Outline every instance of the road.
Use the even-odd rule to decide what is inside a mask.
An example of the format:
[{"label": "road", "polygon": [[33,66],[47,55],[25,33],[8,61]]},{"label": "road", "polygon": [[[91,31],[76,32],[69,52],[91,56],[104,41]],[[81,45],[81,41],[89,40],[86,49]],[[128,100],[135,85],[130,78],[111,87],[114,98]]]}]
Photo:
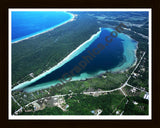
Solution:
[{"label": "road", "polygon": [[[93,95],[97,93],[99,94],[111,92],[119,90],[123,93],[125,97],[127,96],[123,90],[121,89],[125,87],[125,86],[129,86],[137,89],[138,90],[144,91],[145,90],[140,89],[129,84],[128,83],[128,82],[133,74],[134,74],[136,69],[137,69],[143,58],[145,54],[145,51],[137,64],[134,69],[131,73],[127,80],[125,82],[121,87],[111,90],[106,91],[102,91],[88,92],[83,92],[83,94],[93,94]],[[145,91],[145,92],[146,92],[147,91]]]},{"label": "road", "polygon": [[[145,91],[141,89],[140,89],[129,84],[128,83],[128,82],[133,74],[134,74],[135,70],[137,69],[143,58],[145,54],[145,51],[142,56],[132,72],[131,73],[130,75],[123,85],[120,87],[112,90],[102,91],[87,92],[80,93],[82,94],[89,95],[102,94],[112,92],[119,90],[120,90],[126,98],[127,95],[123,90],[124,87],[127,86],[134,88],[138,89],[136,90]],[[61,95],[49,96],[52,97],[56,97],[54,98],[58,97],[56,98],[61,97],[68,95],[73,95],[78,93],[73,93],[73,92],[70,94],[65,94]],[[20,105],[20,109],[19,109],[14,113],[16,113],[22,110],[22,106],[15,100],[13,96],[12,95],[13,100],[18,104],[19,107]],[[39,100],[44,99],[44,98],[40,98],[42,99],[39,99],[29,103],[30,104],[24,105],[27,106],[33,103],[38,101]],[[48,97],[44,97],[46,98]]]}]

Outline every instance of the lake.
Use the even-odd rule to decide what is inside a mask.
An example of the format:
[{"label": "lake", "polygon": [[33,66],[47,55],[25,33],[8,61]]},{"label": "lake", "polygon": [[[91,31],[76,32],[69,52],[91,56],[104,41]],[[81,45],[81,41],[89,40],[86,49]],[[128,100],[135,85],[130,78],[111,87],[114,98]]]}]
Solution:
[{"label": "lake", "polygon": [[73,18],[73,15],[69,13],[61,11],[12,11],[11,16],[11,35],[11,39],[12,43],[15,42],[31,37],[36,35],[47,31],[54,28],[67,22]]},{"label": "lake", "polygon": [[35,79],[19,85],[14,88],[13,90],[20,89],[27,92],[30,92],[54,86],[58,83],[61,83],[60,80],[62,78],[63,74],[67,74],[66,73],[70,75],[73,70],[75,66],[80,66],[78,65],[86,56],[90,55],[91,57],[91,51],[93,54],[93,49],[97,47],[100,43],[102,47],[105,46],[96,56],[91,58],[93,59],[87,59],[90,61],[84,68],[82,66],[81,69],[78,73],[74,72],[74,74],[72,78],[72,80],[84,80],[88,78],[94,77],[99,74],[106,72],[106,71],[113,72],[123,71],[132,66],[136,61],[136,57],[135,52],[137,48],[137,42],[128,36],[122,33],[119,33],[117,37],[113,39],[113,41],[106,46],[106,39],[105,41],[106,36],[109,36],[112,31],[115,31],[113,29],[107,28],[100,28],[100,31],[91,39],[87,42],[85,44],[89,43],[88,44],[83,46],[79,49],[78,49],[76,54],[73,53],[71,58],[67,60],[60,66],[49,72],[43,73],[43,77],[35,78]]}]

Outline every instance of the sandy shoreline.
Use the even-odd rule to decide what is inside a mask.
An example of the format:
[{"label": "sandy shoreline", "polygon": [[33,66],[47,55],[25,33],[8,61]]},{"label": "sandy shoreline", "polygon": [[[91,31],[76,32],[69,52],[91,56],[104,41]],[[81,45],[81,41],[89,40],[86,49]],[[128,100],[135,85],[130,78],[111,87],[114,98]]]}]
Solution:
[{"label": "sandy shoreline", "polygon": [[[57,64],[48,70],[40,74],[34,78],[29,81],[24,81],[26,82],[20,83],[21,84],[14,86],[16,87],[13,87],[12,91],[17,89],[20,88],[26,87],[28,85],[33,83],[38,80],[54,71],[65,64],[66,63],[75,57],[82,52],[83,52],[84,49],[81,51],[78,50],[81,49],[83,47],[85,46],[83,45],[88,45],[86,44],[90,45],[90,41],[94,40],[94,38],[98,36],[100,34],[101,30],[99,27],[100,30],[96,33],[92,35],[89,39],[84,42],[74,50],[61,61]],[[72,56],[73,55],[75,56]]]},{"label": "sandy shoreline", "polygon": [[74,21],[77,15],[70,13],[66,12],[71,15],[72,15],[72,18],[55,26],[51,28],[47,28],[49,29],[43,31],[31,36],[25,38],[17,41],[11,42],[11,44],[19,43],[19,42],[32,38],[42,34],[46,33],[55,29],[70,22]]},{"label": "sandy shoreline", "polygon": [[[70,81],[84,81],[95,78],[99,76],[104,75],[106,73],[122,73],[126,72],[136,65],[137,61],[136,52],[138,47],[138,43],[137,46],[135,50],[134,49],[135,55],[135,59],[133,64],[131,64],[133,65],[129,67],[124,69],[125,70],[118,71],[120,70],[116,71],[111,71],[105,70],[101,70],[93,74],[83,73],[82,72],[79,76],[75,76],[71,78],[73,79]],[[34,87],[28,88],[24,91],[28,93],[33,92],[39,90],[41,90],[49,88],[58,84],[60,81],[56,80],[57,81],[52,81],[49,83],[43,83],[47,85],[38,84],[38,87],[37,85]],[[51,83],[53,84],[50,84]]]},{"label": "sandy shoreline", "polygon": [[[14,87],[13,90],[20,89],[24,87],[27,87],[28,85],[33,83],[38,80],[54,71],[59,68],[72,59],[82,52],[82,51],[78,49],[81,49],[83,46],[84,48],[86,44],[87,44],[91,45],[88,43],[94,39],[94,37],[98,37],[96,35],[101,32],[101,28],[100,27],[100,31],[99,31],[95,34],[94,34],[89,38],[90,39],[84,42],[74,50],[67,56],[61,61],[59,63],[48,70],[37,76],[29,81],[26,81]],[[85,73],[82,73],[80,76],[80,78],[74,77],[73,77],[72,81],[82,80],[90,79],[103,74],[106,72],[111,72],[116,73],[128,71],[131,67],[135,66],[135,65],[137,62],[136,52],[138,47],[138,45],[137,43],[136,48],[134,51],[135,55],[135,59],[133,64],[131,64],[133,65],[129,67],[121,70],[122,71],[116,70],[118,71],[108,71],[110,70],[104,71],[99,71],[98,70],[97,75],[90,76],[88,73],[88,75]],[[81,78],[85,75],[85,76],[87,75],[87,76],[86,79],[82,78],[84,79]],[[128,37],[133,40],[130,36],[126,35],[124,36],[128,36]],[[48,88],[47,85],[46,88]],[[112,30],[111,28],[110,31]],[[119,67],[121,67],[120,65]],[[43,89],[42,87],[41,89]]]}]

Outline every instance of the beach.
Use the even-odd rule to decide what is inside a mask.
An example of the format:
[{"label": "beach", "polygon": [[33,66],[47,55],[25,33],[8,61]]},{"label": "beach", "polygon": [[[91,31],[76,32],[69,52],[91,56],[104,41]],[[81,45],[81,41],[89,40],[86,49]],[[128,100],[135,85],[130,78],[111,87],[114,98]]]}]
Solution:
[{"label": "beach", "polygon": [[29,35],[25,37],[22,37],[20,40],[12,42],[12,44],[18,43],[24,40],[26,40],[40,35],[46,33],[50,31],[52,31],[59,27],[64,25],[75,20],[77,16],[77,15],[70,13],[66,12],[72,16],[69,20],[65,21],[54,26],[50,28],[48,28],[39,32]]},{"label": "beach", "polygon": [[26,86],[35,82],[45,76],[49,74],[65,64],[66,63],[68,62],[79,54],[85,50],[85,48],[87,48],[92,42],[94,40],[98,37],[101,31],[96,32],[98,33],[92,35],[89,39],[90,40],[88,40],[83,43],[78,47],[74,50],[67,56],[61,61],[59,63],[48,70],[39,75],[32,79],[32,80],[21,83],[13,88],[12,91],[16,90],[17,89],[26,87]]},{"label": "beach", "polygon": [[[68,62],[74,58],[82,52],[99,36],[101,32],[101,27],[100,29],[97,33],[92,35],[91,38],[83,43],[78,47],[74,50],[66,57],[56,65],[50,69],[41,74],[29,81],[24,82],[14,87],[12,90],[20,89],[26,87],[31,84],[35,82],[49,74],[57,69],[61,67]],[[134,49],[135,47],[135,45],[126,45],[128,44],[127,39],[133,40],[128,36],[126,35],[123,36],[125,37],[123,43],[125,49],[123,55],[128,58],[127,59],[128,61],[123,62],[120,67],[120,65],[119,65],[114,68],[110,70],[107,70],[109,72],[120,72],[128,70],[131,66],[136,63],[136,58],[134,58],[132,57],[130,61],[129,57],[134,53],[132,51],[130,55],[127,51],[128,47],[126,46],[132,46],[128,48],[133,49],[135,54],[136,49]],[[105,70],[101,70],[93,74],[89,74],[85,72],[84,72],[77,76],[73,76],[71,81],[82,80],[84,80],[90,78],[97,77],[95,76],[100,75],[106,72],[106,70]],[[56,80],[45,83],[42,83],[37,85],[33,87],[26,88],[25,91],[29,92],[34,91],[41,89],[47,88],[51,86],[54,86],[60,82],[59,80]],[[113,31],[113,29],[107,28],[107,30],[112,31]],[[136,55],[133,56],[136,57]]]}]

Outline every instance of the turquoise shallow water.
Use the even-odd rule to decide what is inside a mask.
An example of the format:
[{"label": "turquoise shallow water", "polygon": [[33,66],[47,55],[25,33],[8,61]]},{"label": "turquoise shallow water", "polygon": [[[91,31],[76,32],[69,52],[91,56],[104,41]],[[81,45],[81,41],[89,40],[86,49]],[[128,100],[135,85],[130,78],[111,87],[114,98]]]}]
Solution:
[{"label": "turquoise shallow water", "polygon": [[[122,33],[120,33],[117,35],[119,36],[117,37],[122,39],[122,43],[124,48],[123,55],[125,60],[117,66],[107,71],[116,72],[123,71],[132,66],[136,63],[137,59],[136,55],[136,51],[138,47],[138,46],[137,42],[130,37]],[[112,31],[112,30],[113,29],[109,30]]]},{"label": "turquoise shallow water", "polygon": [[[123,71],[130,67],[134,64],[136,60],[135,51],[137,48],[137,43],[127,35],[121,33],[114,39],[112,43],[111,43],[98,55],[94,59],[91,64],[88,64],[86,68],[79,73],[72,77],[72,80],[84,80],[84,79],[93,77],[106,71],[115,72],[119,71]],[[51,86],[53,86],[60,82],[58,79],[61,78],[62,72],[66,73],[70,71],[69,68],[75,66],[72,64],[76,64],[82,59],[81,56],[86,55],[86,51],[93,49],[100,41],[103,45],[104,44],[106,43],[105,38],[108,34],[109,36],[113,29],[107,28],[101,28],[99,32],[98,32],[94,35],[87,41],[73,52],[60,63],[48,71],[35,78],[30,81],[25,82],[13,88],[13,90],[20,89],[25,90],[23,91],[30,92],[35,91],[41,89],[47,88]]]}]

